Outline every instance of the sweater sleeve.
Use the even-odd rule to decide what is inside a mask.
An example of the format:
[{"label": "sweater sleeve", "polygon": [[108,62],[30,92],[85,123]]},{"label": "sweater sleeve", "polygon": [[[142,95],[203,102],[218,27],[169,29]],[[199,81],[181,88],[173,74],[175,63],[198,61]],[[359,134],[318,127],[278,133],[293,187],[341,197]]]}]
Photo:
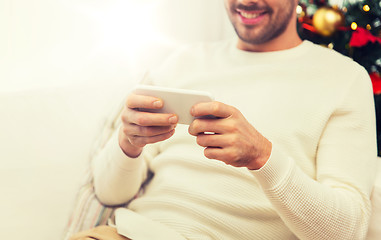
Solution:
[{"label": "sweater sleeve", "polygon": [[116,130],[106,145],[95,158],[92,163],[92,169],[94,181],[95,194],[102,203],[106,205],[120,205],[125,203],[132,199],[138,192],[142,184],[147,179],[147,164],[144,159],[143,153],[137,158],[130,158],[123,153],[118,143],[118,130]]},{"label": "sweater sleeve", "polygon": [[316,160],[316,179],[312,179],[297,166],[296,161],[282,152],[275,145],[271,157],[264,167],[252,173],[259,181],[265,193],[284,222],[300,239],[364,239],[366,235],[371,209],[369,197],[374,182],[376,167],[376,146],[374,106],[369,78],[365,71],[362,71],[359,78],[350,85],[345,93],[339,106],[332,114],[322,134],[317,151]]}]

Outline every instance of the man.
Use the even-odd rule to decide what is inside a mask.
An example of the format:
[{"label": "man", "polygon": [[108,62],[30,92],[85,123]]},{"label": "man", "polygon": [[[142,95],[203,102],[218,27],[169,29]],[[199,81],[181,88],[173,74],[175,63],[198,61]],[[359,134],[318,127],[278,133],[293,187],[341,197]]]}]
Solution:
[{"label": "man", "polygon": [[[308,239],[361,239],[365,238],[371,209],[369,197],[375,174],[376,146],[374,110],[370,81],[365,70],[349,59],[329,50],[300,39],[296,30],[296,0],[225,0],[227,12],[238,36],[238,40],[211,44],[202,44],[182,51],[171,58],[158,70],[151,74],[151,83],[157,85],[211,91],[219,102],[197,104],[190,109],[193,116],[215,115],[219,119],[197,119],[189,126],[177,125],[177,115],[144,112],[136,110],[140,108],[157,109],[163,107],[163,100],[152,97],[131,94],[128,98],[122,116],[122,125],[94,162],[93,167],[95,190],[99,200],[108,205],[118,205],[130,201],[145,182],[145,190],[142,196],[131,201],[127,208],[117,209],[115,227],[103,227],[77,235],[74,239],[89,237],[97,239]],[[110,232],[111,238],[103,237]]]}]

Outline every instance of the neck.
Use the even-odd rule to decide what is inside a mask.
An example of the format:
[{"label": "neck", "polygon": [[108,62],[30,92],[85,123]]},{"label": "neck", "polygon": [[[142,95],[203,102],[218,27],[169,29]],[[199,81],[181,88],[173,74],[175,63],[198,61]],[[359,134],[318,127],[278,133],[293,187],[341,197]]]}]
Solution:
[{"label": "neck", "polygon": [[293,48],[297,46],[302,43],[302,40],[299,38],[296,39],[287,41],[283,41],[279,42],[274,40],[273,41],[262,44],[257,44],[257,45],[246,43],[240,40],[239,40],[237,44],[237,48],[245,51],[256,52],[264,52],[279,51]]}]

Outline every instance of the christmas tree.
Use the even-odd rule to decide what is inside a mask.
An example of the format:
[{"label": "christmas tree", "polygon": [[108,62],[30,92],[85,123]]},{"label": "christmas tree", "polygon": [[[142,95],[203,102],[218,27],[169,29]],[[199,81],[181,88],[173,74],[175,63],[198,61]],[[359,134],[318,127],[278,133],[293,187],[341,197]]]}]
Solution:
[{"label": "christmas tree", "polygon": [[342,6],[331,6],[327,0],[300,0],[298,8],[298,30],[301,38],[330,48],[350,57],[364,67],[368,72],[372,81],[375,102],[377,125],[378,155],[381,156],[381,0],[362,0],[348,1],[344,2]]}]

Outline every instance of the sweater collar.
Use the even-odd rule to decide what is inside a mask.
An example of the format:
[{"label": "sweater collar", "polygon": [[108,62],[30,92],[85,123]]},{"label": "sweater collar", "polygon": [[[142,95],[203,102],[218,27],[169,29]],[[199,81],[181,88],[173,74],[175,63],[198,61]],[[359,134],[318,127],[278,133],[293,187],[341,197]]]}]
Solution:
[{"label": "sweater collar", "polygon": [[237,48],[237,39],[235,38],[230,41],[229,46],[232,57],[246,61],[262,61],[260,62],[269,61],[278,61],[285,60],[289,61],[293,59],[298,58],[302,55],[307,54],[313,45],[313,43],[309,41],[305,40],[297,46],[293,48],[278,51],[264,52],[255,52],[245,51]]}]

